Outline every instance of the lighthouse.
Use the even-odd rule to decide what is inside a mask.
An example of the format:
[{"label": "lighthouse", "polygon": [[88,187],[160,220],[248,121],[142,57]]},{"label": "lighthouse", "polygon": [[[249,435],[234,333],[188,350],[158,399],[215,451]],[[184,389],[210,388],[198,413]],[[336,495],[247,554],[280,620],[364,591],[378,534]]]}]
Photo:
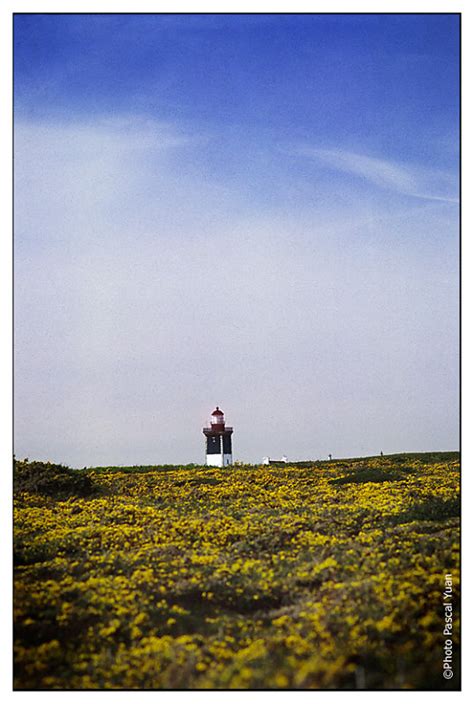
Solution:
[{"label": "lighthouse", "polygon": [[206,461],[207,465],[221,467],[227,466],[232,464],[232,439],[233,427],[225,427],[225,421],[224,414],[218,405],[211,415],[210,426],[202,429],[206,439]]}]

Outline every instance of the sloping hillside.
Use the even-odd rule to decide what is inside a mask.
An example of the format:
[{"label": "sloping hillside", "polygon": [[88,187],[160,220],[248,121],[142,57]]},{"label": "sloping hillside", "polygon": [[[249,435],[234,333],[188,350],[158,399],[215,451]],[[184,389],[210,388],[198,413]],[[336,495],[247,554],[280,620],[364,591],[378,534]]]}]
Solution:
[{"label": "sloping hillside", "polygon": [[[72,472],[55,465],[18,462],[15,471],[15,688],[30,688],[403,688],[456,689],[459,685],[458,623],[459,607],[459,457],[454,453],[403,455],[281,467],[187,468],[111,468]],[[451,681],[443,678],[445,611],[442,599],[446,574],[453,575],[454,675]]]}]

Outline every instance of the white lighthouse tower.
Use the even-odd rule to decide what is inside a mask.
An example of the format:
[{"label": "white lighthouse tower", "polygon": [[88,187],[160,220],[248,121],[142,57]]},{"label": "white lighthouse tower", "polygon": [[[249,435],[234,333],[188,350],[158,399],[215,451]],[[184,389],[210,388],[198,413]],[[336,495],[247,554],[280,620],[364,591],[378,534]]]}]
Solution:
[{"label": "white lighthouse tower", "polygon": [[225,427],[224,413],[217,406],[211,415],[210,427],[202,428],[206,439],[206,461],[207,465],[222,467],[227,466],[232,464],[232,439],[233,427]]}]

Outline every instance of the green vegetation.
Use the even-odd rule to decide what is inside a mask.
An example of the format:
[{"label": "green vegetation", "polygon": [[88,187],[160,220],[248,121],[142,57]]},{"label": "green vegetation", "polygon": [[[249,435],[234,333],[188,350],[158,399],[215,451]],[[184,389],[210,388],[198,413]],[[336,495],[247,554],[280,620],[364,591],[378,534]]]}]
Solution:
[{"label": "green vegetation", "polygon": [[97,491],[98,487],[87,474],[57,464],[14,460],[14,468],[13,481],[15,494],[27,493],[53,497],[59,499],[65,499],[72,496],[83,497],[91,496]]},{"label": "green vegetation", "polygon": [[[72,470],[59,465],[25,461],[15,463],[15,688],[20,689],[300,688],[459,689],[459,456],[455,453],[435,453],[299,463],[286,467],[246,466],[226,468],[158,466]],[[452,574],[454,614],[454,678],[446,681],[442,674],[444,617],[443,592],[446,573]]]}]

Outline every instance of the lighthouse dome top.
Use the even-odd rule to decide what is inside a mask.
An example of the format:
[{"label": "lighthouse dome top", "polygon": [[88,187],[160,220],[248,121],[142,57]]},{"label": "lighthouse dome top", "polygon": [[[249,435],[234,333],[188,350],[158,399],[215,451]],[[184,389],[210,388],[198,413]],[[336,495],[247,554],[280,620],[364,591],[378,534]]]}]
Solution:
[{"label": "lighthouse dome top", "polygon": [[217,430],[225,430],[225,420],[223,411],[216,405],[216,409],[211,413],[210,419],[211,427]]}]

